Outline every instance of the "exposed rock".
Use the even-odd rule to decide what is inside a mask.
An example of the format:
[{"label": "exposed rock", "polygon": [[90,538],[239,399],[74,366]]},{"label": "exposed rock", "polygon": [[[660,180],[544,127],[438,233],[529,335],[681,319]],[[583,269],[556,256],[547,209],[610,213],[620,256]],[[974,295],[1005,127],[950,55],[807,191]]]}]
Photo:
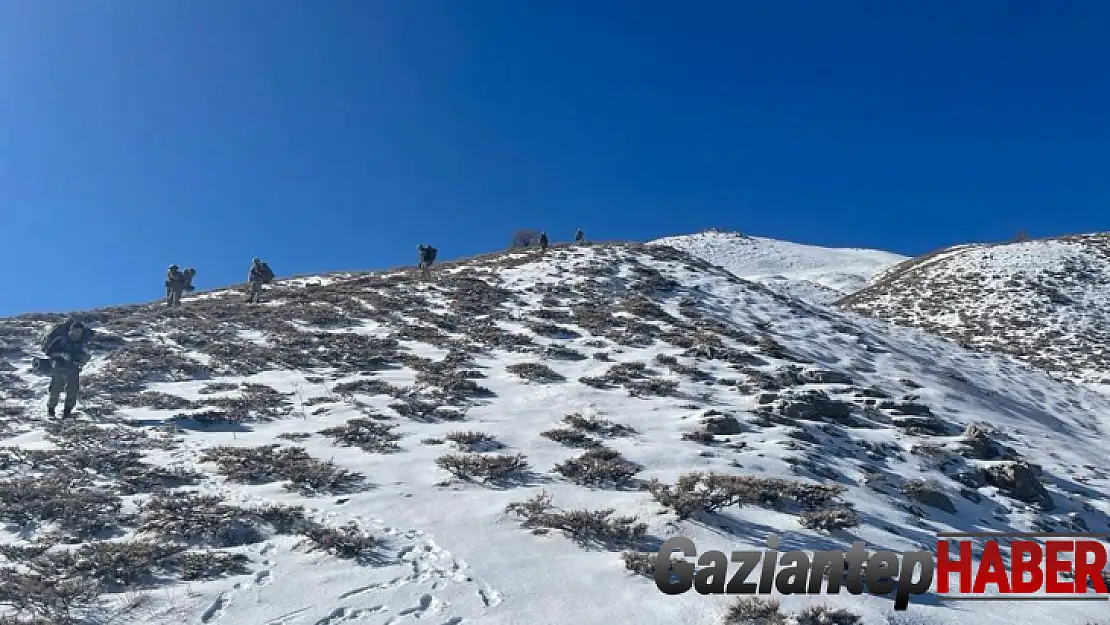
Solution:
[{"label": "exposed rock", "polygon": [[738,419],[733,416],[720,413],[714,410],[710,410],[703,415],[700,421],[702,431],[717,436],[723,436],[739,434],[744,432],[744,428]]},{"label": "exposed rock", "polygon": [[827,394],[821,391],[806,391],[805,393],[791,396],[783,401],[778,408],[779,413],[786,417],[807,420],[821,420],[828,419],[840,421],[850,417],[854,407],[851,403],[830,399]]},{"label": "exposed rock", "polygon": [[908,434],[941,436],[946,435],[949,431],[949,427],[943,422],[931,416],[926,417],[920,416],[909,416],[905,417],[897,417],[892,421],[895,426],[904,429]]},{"label": "exposed rock", "polygon": [[863,389],[859,389],[855,394],[856,397],[886,399],[890,397],[890,395],[877,387],[871,387]]},{"label": "exposed rock", "polygon": [[896,414],[902,415],[919,416],[928,416],[932,415],[931,409],[927,405],[911,402],[904,402],[884,401],[879,404],[879,409],[887,409],[894,410]]},{"label": "exposed rock", "polygon": [[821,370],[807,370],[802,373],[802,377],[806,382],[820,384],[842,384],[849,385],[853,384],[852,378],[845,374],[833,371]]},{"label": "exposed rock", "polygon": [[958,482],[970,488],[977,489],[987,485],[987,478],[985,472],[978,467],[962,471],[955,475],[954,479]]},{"label": "exposed rock", "polygon": [[965,457],[982,460],[1017,460],[1017,454],[1012,448],[1002,445],[991,438],[985,430],[975,424],[971,424],[966,428],[961,441],[961,452]]},{"label": "exposed rock", "polygon": [[1045,511],[1053,510],[1055,506],[1051,496],[1038,479],[1034,470],[1028,463],[1020,462],[1006,462],[989,467],[985,471],[987,483],[998,488],[1007,495],[1023,502],[1039,505]]},{"label": "exposed rock", "polygon": [[950,499],[943,493],[924,482],[918,481],[912,481],[904,484],[902,489],[903,493],[922,504],[928,506],[941,510],[950,514],[955,514],[957,509]]}]

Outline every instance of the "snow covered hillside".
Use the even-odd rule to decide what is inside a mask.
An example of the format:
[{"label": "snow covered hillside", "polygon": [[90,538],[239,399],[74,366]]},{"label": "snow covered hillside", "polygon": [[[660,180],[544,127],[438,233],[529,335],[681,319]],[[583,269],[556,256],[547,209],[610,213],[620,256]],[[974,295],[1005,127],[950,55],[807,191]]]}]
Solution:
[{"label": "snow covered hillside", "polygon": [[785,294],[816,303],[828,303],[863,288],[875,274],[909,258],[904,256],[878,250],[847,248],[828,248],[714,230],[696,234],[663,238],[652,242],[677,248],[725,269],[739,277],[759,282]]},{"label": "snow covered hillside", "polygon": [[927,330],[971,347],[1005,353],[1057,375],[1110,390],[1110,233],[1071,236],[999,245],[968,245],[951,248],[899,265],[876,277],[872,285],[843,299],[839,304],[844,309]]},{"label": "snow covered hillside", "polygon": [[[662,245],[598,245],[496,254],[443,265],[432,283],[418,282],[412,270],[277,282],[261,306],[246,306],[240,294],[227,290],[187,299],[180,310],[149,304],[88,312],[98,332],[78,420],[67,423],[44,416],[45,381],[26,374],[35,335],[54,317],[38,314],[0,321],[0,470],[0,604],[40,623],[197,623],[211,625],[467,624],[509,625],[724,624],[736,597],[661,594],[649,577],[651,554],[668,536],[687,535],[703,550],[761,548],[770,533],[782,536],[781,550],[848,549],[855,540],[897,552],[935,545],[935,531],[1109,530],[1110,398],[1026,369],[1003,356],[970,352],[918,330],[899,328],[792,299]],[[1038,625],[1094,622],[1107,614],[1106,602],[1026,603],[950,602],[922,595],[896,616],[890,596],[852,595],[780,597],[785,623]],[[698,485],[728,491],[737,505],[720,507]]]}]

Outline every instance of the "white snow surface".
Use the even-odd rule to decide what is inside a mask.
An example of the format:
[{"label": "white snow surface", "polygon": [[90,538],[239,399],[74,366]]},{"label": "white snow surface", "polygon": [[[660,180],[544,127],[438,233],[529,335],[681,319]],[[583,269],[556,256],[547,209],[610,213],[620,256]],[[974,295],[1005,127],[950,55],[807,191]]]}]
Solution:
[{"label": "white snow surface", "polygon": [[[1110,484],[1104,462],[1110,451],[1110,398],[1022,366],[1005,356],[971,352],[915,329],[894,327],[799,301],[659,246],[626,245],[552,249],[541,259],[519,252],[448,266],[468,279],[489,281],[509,295],[497,325],[538,345],[571,348],[588,357],[571,361],[503,347],[484,348],[458,368],[475,371],[488,395],[435,401],[456,408],[464,421],[405,417],[391,407],[398,399],[374,392],[335,393],[337,383],[368,379],[404,389],[407,396],[433,400],[435,376],[422,377],[411,366],[443,359],[450,350],[423,342],[414,328],[430,328],[454,312],[466,323],[479,316],[459,308],[466,281],[441,275],[429,284],[402,275],[344,277],[316,291],[282,284],[266,292],[270,305],[237,315],[242,295],[186,299],[183,312],[164,313],[158,307],[99,314],[98,330],[134,347],[146,334],[187,359],[202,351],[215,363],[229,353],[256,354],[295,332],[332,336],[319,349],[343,349],[339,338],[353,334],[365,339],[408,327],[399,349],[407,358],[386,368],[367,366],[361,374],[328,367],[288,368],[273,360],[254,371],[150,379],[144,389],[197,402],[185,410],[152,409],[121,396],[85,396],[82,408],[118,402],[118,412],[81,419],[112,431],[175,437],[168,449],[143,451],[149,464],[201,471],[203,480],[180,489],[216,495],[231,505],[303,505],[309,517],[332,528],[353,523],[381,540],[366,563],[307,548],[304,536],[271,533],[228,551],[247,555],[251,572],[213,580],[165,581],[103,595],[90,609],[99,622],[146,624],[197,623],[210,625],[467,624],[512,625],[717,624],[735,596],[663,595],[650,579],[626,571],[618,547],[582,547],[558,530],[535,535],[505,508],[546,491],[560,510],[612,510],[642,520],[657,543],[675,534],[693,538],[700,550],[760,549],[769,533],[781,535],[783,550],[848,549],[855,540],[897,551],[932,547],[937,531],[1019,531],[1074,527],[1077,518],[1092,532],[1110,531]],[[631,435],[595,438],[642,467],[636,478],[670,483],[694,470],[844,485],[840,505],[851,505],[861,520],[859,527],[830,531],[803,528],[795,510],[745,505],[681,521],[643,489],[577,486],[552,468],[583,453],[540,435],[574,413],[633,428]],[[848,609],[869,625],[892,623],[1005,625],[1078,624],[1107,617],[1107,603],[1039,603],[943,602],[930,595],[912,598],[907,613],[894,614],[891,597],[841,595],[779,596],[785,614],[815,603]],[[282,488],[283,479],[250,485],[231,481],[200,455],[215,446],[259,446],[303,447],[310,456],[365,475],[366,485],[348,493],[305,496]],[[945,464],[971,469],[998,463],[959,457],[960,431],[970,423],[982,424],[1000,442],[1039,467],[1055,508],[1044,511],[993,488],[961,486]],[[27,358],[13,349],[39,318],[0,320],[11,375],[4,403],[8,431],[3,446],[49,448],[43,404],[45,381],[26,374]],[[436,459],[458,449],[441,439],[453,431],[486,431],[504,446],[494,453],[524,454],[533,472],[518,482],[499,486],[457,480],[436,465]],[[577,315],[615,311],[643,296],[670,315],[641,316],[640,323],[673,330],[695,310],[703,325],[672,336],[717,334],[716,348],[689,350],[658,336],[647,343],[591,335]],[[175,419],[174,414],[201,412],[214,398],[235,396],[245,381],[288,394],[287,415],[225,427]],[[336,445],[319,431],[367,416],[396,427],[398,451],[380,454]],[[355,297],[369,318],[346,330],[312,328],[293,301],[306,295],[322,302]],[[644,363],[647,376],[678,383],[674,395],[633,395],[619,384],[597,389],[579,380],[603,375],[617,363]],[[747,274],[791,271],[835,284],[828,263],[802,253],[775,266],[769,246],[759,240],[735,245],[735,250],[754,250]],[[851,419],[789,418],[778,414],[782,399],[815,390],[854,406]],[[898,403],[909,395],[952,429],[943,435],[897,428],[900,413],[860,394],[867,388]],[[744,431],[707,444],[684,439],[709,409],[736,417]],[[927,480],[956,506],[955,515],[908,499],[899,486],[912,479]],[[563,377],[550,383],[526,382],[506,368],[513,364],[542,362]],[[49,525],[9,525],[2,542],[19,545],[46,538]],[[205,318],[226,335],[210,344],[176,344]],[[771,405],[774,419],[758,414],[772,375],[794,379]],[[851,275],[882,264],[882,252],[844,254]],[[121,347],[109,343],[96,352],[88,376],[110,369]],[[569,332],[556,339],[535,334],[541,309]],[[796,382],[807,370],[847,376],[851,382]],[[770,336],[786,351],[767,353],[752,338]],[[403,311],[386,310],[391,302],[421,298],[426,302]],[[122,541],[148,537],[124,521]],[[444,321],[441,331],[461,341],[466,331]],[[8,469],[9,479],[29,475],[29,469]],[[661,356],[688,368],[672,370]],[[568,307],[588,296],[586,309]]]},{"label": "white snow surface", "polygon": [[668,237],[656,240],[651,243],[671,246],[719,266],[740,277],[762,283],[780,292],[816,303],[828,303],[863,288],[876,274],[909,259],[905,256],[880,250],[853,248],[833,248],[802,244],[762,237],[746,236],[730,232],[712,230],[694,234]]},{"label": "white snow surface", "polygon": [[919,327],[976,348],[1006,353],[1057,376],[1081,382],[1098,389],[1110,389],[1110,234],[1091,234],[995,245],[961,245],[899,265],[875,277],[870,285],[839,302],[844,309],[910,326]]}]

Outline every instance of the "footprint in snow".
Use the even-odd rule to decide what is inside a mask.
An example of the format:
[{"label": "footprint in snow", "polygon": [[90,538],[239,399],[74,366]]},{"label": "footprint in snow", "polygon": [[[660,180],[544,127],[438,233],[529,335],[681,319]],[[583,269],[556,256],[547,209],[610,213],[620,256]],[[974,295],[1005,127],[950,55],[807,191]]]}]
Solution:
[{"label": "footprint in snow", "polygon": [[483,603],[487,607],[495,607],[503,602],[503,595],[499,592],[488,588],[486,589],[479,589],[479,595]]},{"label": "footprint in snow", "polygon": [[387,610],[386,606],[380,605],[370,608],[352,610],[346,607],[341,607],[336,609],[328,616],[315,622],[313,625],[334,625],[338,623],[360,619],[370,614],[380,613]]},{"label": "footprint in snow", "polygon": [[203,612],[200,618],[200,623],[205,624],[218,620],[222,615],[227,604],[227,600],[224,593],[220,593],[210,606]]},{"label": "footprint in snow", "polygon": [[435,613],[442,609],[444,605],[440,600],[429,594],[424,594],[420,599],[418,605],[398,612],[398,616],[406,616],[411,614],[416,618],[423,618],[427,612]]}]

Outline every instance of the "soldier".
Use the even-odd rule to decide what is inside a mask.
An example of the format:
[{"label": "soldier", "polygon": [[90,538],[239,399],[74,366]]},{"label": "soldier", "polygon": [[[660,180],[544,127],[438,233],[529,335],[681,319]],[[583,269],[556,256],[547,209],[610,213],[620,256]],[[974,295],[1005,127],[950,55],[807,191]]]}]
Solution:
[{"label": "soldier", "polygon": [[575,239],[576,243],[584,243],[584,234],[583,230],[579,228],[576,231],[575,235]]},{"label": "soldier", "polygon": [[430,276],[431,267],[435,260],[437,253],[437,249],[429,245],[419,245],[418,248],[420,262],[419,267],[422,280],[428,280]]},{"label": "soldier", "polygon": [[80,375],[81,370],[91,357],[85,350],[86,344],[93,334],[92,330],[79,320],[71,318],[54,327],[44,336],[43,351],[50,363],[50,380],[47,408],[48,415],[53,417],[62,391],[66,393],[63,413],[63,417],[70,417],[79,397]]},{"label": "soldier", "polygon": [[248,276],[248,302],[254,303],[259,301],[263,285],[270,283],[273,279],[274,275],[268,264],[263,262],[257,257],[253,259]]},{"label": "soldier", "polygon": [[546,231],[541,231],[539,235],[539,242],[541,250],[541,253],[546,252],[549,242]]},{"label": "soldier", "polygon": [[196,288],[192,285],[192,281],[196,274],[196,270],[193,268],[188,268],[183,272],[184,280],[184,292],[193,292]]},{"label": "soldier", "polygon": [[165,284],[167,288],[167,306],[180,306],[181,297],[189,280],[180,270],[177,264],[173,264],[168,268],[166,281]]}]

